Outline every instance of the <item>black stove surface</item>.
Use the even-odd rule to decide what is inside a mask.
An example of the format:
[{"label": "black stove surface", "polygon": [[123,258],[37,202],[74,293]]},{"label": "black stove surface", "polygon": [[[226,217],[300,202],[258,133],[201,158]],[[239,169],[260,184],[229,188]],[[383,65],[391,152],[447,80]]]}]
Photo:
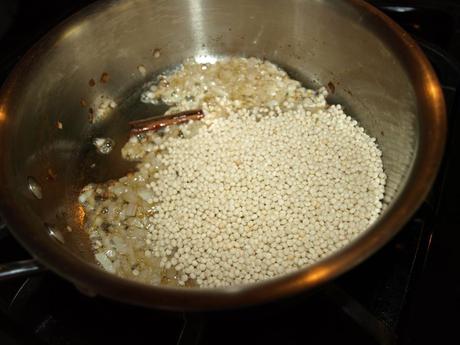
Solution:
[{"label": "black stove surface", "polygon": [[[259,344],[327,344],[339,341],[352,344],[430,344],[436,342],[460,343],[456,328],[460,320],[456,313],[460,306],[460,255],[456,250],[456,244],[460,242],[460,234],[455,228],[458,169],[453,163],[457,160],[459,101],[460,70],[455,60],[460,57],[460,2],[447,1],[372,1],[399,23],[417,39],[432,63],[442,84],[448,108],[449,134],[446,154],[441,171],[430,195],[413,218],[394,240],[363,264],[313,295],[299,296],[265,305],[242,310],[210,313],[170,313],[129,306],[104,299],[87,297],[76,290],[74,286],[51,273],[44,274],[0,284],[0,344],[50,344],[86,345],[108,342],[112,344]],[[64,18],[92,1],[16,1],[0,0],[0,83],[4,80],[8,73],[29,46]],[[0,224],[0,263],[29,257]]]}]

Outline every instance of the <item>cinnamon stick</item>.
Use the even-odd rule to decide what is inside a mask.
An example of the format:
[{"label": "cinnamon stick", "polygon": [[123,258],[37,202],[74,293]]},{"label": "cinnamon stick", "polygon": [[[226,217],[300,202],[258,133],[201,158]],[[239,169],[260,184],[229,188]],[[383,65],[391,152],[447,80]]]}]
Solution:
[{"label": "cinnamon stick", "polygon": [[161,117],[153,117],[145,119],[128,122],[131,128],[130,134],[133,135],[148,131],[155,131],[167,126],[181,124],[193,120],[199,120],[203,118],[205,113],[200,109],[194,109],[196,110],[191,110],[168,115]]}]

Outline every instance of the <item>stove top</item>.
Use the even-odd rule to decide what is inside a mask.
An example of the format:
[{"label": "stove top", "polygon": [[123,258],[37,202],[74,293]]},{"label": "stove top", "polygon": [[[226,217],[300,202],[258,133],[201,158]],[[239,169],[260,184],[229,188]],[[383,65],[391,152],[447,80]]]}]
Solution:
[{"label": "stove top", "polygon": [[[53,344],[84,345],[106,342],[113,344],[238,344],[327,344],[339,341],[354,344],[417,344],[441,342],[444,337],[454,344],[459,317],[448,317],[460,308],[460,256],[454,245],[460,241],[460,233],[454,228],[456,216],[455,201],[459,191],[454,177],[460,176],[454,163],[457,158],[459,101],[460,69],[456,61],[460,56],[460,2],[446,1],[370,1],[387,13],[417,39],[432,63],[442,84],[448,108],[449,134],[445,158],[438,178],[429,196],[407,226],[386,246],[363,264],[312,295],[295,297],[266,305],[233,311],[206,313],[173,313],[128,306],[101,298],[89,298],[77,291],[74,286],[51,273],[0,283],[0,344]],[[26,49],[58,22],[92,1],[77,0],[69,1],[0,1],[0,78],[1,83]],[[0,223],[0,263],[29,257]]]}]

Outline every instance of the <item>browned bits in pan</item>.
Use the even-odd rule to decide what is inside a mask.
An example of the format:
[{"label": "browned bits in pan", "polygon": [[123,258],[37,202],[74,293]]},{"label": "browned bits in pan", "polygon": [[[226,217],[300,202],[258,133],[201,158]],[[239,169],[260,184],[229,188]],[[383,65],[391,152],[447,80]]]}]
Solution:
[{"label": "browned bits in pan", "polygon": [[88,110],[88,121],[89,123],[93,123],[94,121],[94,111],[92,107],[91,106]]},{"label": "browned bits in pan", "polygon": [[47,174],[46,179],[50,181],[52,181],[56,180],[57,176],[57,175],[52,168],[48,168],[47,170]]},{"label": "browned bits in pan", "polygon": [[107,72],[103,72],[101,75],[100,80],[101,83],[106,84],[110,79],[110,77],[108,73]]},{"label": "browned bits in pan", "polygon": [[333,94],[334,93],[336,88],[335,89],[335,85],[331,82],[330,81],[327,85],[327,87],[330,92],[331,93]]}]

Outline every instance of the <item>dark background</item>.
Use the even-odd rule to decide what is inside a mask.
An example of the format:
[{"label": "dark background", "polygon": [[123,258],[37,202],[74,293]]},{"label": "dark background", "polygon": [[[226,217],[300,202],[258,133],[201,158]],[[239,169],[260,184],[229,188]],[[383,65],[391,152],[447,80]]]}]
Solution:
[{"label": "dark background", "polygon": [[[460,193],[458,180],[460,173],[457,164],[459,160],[458,123],[450,120],[450,135],[447,153],[449,160],[445,163],[443,176],[438,183],[443,186],[443,191],[436,204],[436,218],[432,224],[434,230],[428,240],[428,250],[424,260],[423,271],[414,291],[407,314],[408,321],[405,325],[410,344],[459,343],[460,313],[460,233],[458,218],[460,211],[458,200]],[[25,50],[56,24],[85,5],[94,1],[82,0],[56,0],[26,1],[0,0],[0,83],[4,79],[8,72]],[[414,15],[391,11],[392,17],[421,42],[429,42],[438,46],[455,60],[460,60],[460,2],[455,0],[433,1],[404,1],[368,1],[376,5],[387,7],[416,5],[420,10]],[[3,330],[15,326],[0,318],[0,345],[2,341]],[[301,322],[295,327],[303,327]]]}]

